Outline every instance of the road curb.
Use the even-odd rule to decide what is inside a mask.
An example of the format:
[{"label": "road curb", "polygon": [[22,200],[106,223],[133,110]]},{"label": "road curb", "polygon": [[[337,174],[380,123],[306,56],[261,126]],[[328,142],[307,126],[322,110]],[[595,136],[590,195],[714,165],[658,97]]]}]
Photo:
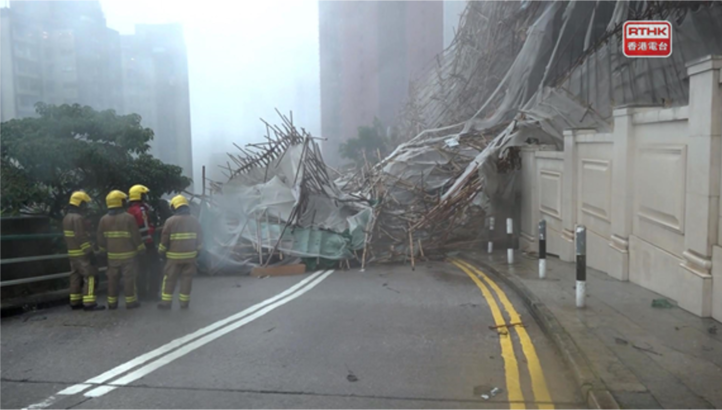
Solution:
[{"label": "road curb", "polygon": [[571,337],[548,307],[534,294],[528,289],[518,277],[500,272],[476,256],[469,254],[463,255],[473,261],[502,281],[519,295],[527,306],[544,333],[551,339],[562,356],[567,366],[571,371],[589,408],[598,409],[620,409],[619,404],[603,382],[595,373],[587,357],[579,348]]}]

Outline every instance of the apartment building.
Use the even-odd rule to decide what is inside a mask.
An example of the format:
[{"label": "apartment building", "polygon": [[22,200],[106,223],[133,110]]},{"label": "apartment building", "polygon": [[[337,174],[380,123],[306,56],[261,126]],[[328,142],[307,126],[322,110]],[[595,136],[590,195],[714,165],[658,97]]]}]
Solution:
[{"label": "apartment building", "polygon": [[179,24],[137,25],[135,35],[121,35],[115,30],[108,28],[99,2],[94,0],[82,1],[10,1],[9,8],[2,8],[2,43],[0,88],[2,92],[1,121],[36,115],[34,106],[38,101],[53,104],[78,104],[90,106],[97,110],[112,109],[121,114],[138,113],[143,117],[142,125],[154,129],[155,138],[151,145],[153,155],[165,162],[181,166],[186,176],[192,176],[192,154],[187,56],[182,28]]},{"label": "apartment building", "polygon": [[325,158],[334,166],[340,163],[337,153],[340,144],[350,138],[356,137],[358,126],[371,125],[376,116],[386,126],[392,125],[408,93],[409,82],[443,50],[443,1],[343,1],[319,1],[319,32],[321,91],[321,134],[329,140],[324,143]]}]

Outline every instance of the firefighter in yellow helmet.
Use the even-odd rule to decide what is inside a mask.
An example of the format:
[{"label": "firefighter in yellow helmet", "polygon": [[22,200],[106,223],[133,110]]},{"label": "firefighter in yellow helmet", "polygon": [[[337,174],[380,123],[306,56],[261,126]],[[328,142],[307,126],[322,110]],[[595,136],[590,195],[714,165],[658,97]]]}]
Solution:
[{"label": "firefighter in yellow helmet", "polygon": [[97,270],[93,248],[85,228],[84,217],[91,199],[88,194],[82,191],[77,191],[71,194],[67,211],[62,223],[71,268],[70,283],[70,306],[74,309],[82,308],[87,311],[103,310],[104,306],[97,304],[95,292],[97,288]]},{"label": "firefighter in yellow helmet", "polygon": [[179,299],[181,308],[185,309],[189,307],[193,276],[197,270],[196,260],[199,252],[202,248],[202,233],[199,221],[191,214],[188,200],[181,194],[171,199],[171,205],[174,215],[166,220],[162,231],[161,240],[158,251],[166,260],[162,288],[161,301],[158,305],[158,309],[170,309],[177,281],[180,277]]},{"label": "firefighter in yellow helmet", "polygon": [[129,202],[128,213],[134,217],[142,238],[146,246],[147,250],[144,255],[139,256],[139,275],[138,280],[139,296],[142,300],[158,297],[160,282],[160,275],[159,256],[156,249],[153,238],[155,227],[150,219],[150,208],[147,202],[147,197],[150,189],[143,185],[138,184],[130,188],[129,193]]},{"label": "firefighter in yellow helmet", "polygon": [[108,309],[118,309],[119,281],[122,276],[126,309],[132,309],[140,306],[137,297],[136,281],[137,271],[137,253],[144,253],[146,249],[135,221],[134,217],[127,213],[125,209],[127,205],[127,195],[121,191],[113,190],[106,196],[106,202],[108,209],[108,213],[102,217],[99,223],[97,237],[101,252],[107,252],[108,262],[107,276],[108,280]]}]

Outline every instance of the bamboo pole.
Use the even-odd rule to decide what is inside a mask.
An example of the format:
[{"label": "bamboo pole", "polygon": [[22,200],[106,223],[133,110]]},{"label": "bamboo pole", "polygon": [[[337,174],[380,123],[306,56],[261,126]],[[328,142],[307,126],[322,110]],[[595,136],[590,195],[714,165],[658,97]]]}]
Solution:
[{"label": "bamboo pole", "polygon": [[408,235],[409,236],[410,254],[412,270],[413,272],[415,269],[414,248],[413,236],[410,222],[409,224]]},{"label": "bamboo pole", "polygon": [[260,221],[258,216],[255,217],[257,227],[256,231],[257,237],[257,247],[259,255],[259,264],[263,266],[263,253],[261,236],[261,232]]},{"label": "bamboo pole", "polygon": [[[282,251],[280,249],[279,252],[279,257],[281,261],[284,259],[284,255]],[[277,216],[278,225],[280,228],[281,223],[281,219],[280,216]],[[280,243],[281,236],[279,236],[277,243]],[[273,249],[274,253],[277,247],[277,246],[274,246],[274,251]],[[285,231],[285,226],[283,231],[284,233]]]},{"label": "bamboo pole", "polygon": [[[362,255],[362,261],[361,272],[365,272],[365,267],[368,245],[371,235],[370,229],[373,229],[373,225],[375,224],[375,217],[376,212],[372,212],[370,219],[366,227],[364,247]],[[369,229],[369,224],[371,226]]]},{"label": "bamboo pole", "polygon": [[[269,219],[268,214],[268,209],[266,209],[264,213],[265,213],[266,224],[267,236],[269,250],[271,247],[271,235]],[[266,265],[268,265],[273,257],[275,250],[272,250],[267,259]]]},{"label": "bamboo pole", "polygon": [[204,164],[202,167],[202,193],[203,197],[205,197],[206,191],[206,167]]}]

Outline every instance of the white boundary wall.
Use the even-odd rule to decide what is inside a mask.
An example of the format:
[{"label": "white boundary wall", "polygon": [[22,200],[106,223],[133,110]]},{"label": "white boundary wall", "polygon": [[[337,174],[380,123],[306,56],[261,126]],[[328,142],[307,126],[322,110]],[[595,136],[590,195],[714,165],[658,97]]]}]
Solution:
[{"label": "white boundary wall", "polygon": [[589,266],[605,272],[616,279],[632,281],[678,302],[679,306],[697,315],[722,320],[722,208],[720,201],[722,150],[722,56],[709,56],[688,65],[690,91],[689,106],[673,108],[626,107],[614,110],[614,131],[610,134],[598,133],[594,130],[569,130],[564,133],[564,151],[551,151],[542,146],[523,147],[522,191],[521,249],[537,251],[537,228],[540,218],[547,221],[548,251],[566,261],[574,261],[574,230],[577,223],[587,226],[587,262]]}]

